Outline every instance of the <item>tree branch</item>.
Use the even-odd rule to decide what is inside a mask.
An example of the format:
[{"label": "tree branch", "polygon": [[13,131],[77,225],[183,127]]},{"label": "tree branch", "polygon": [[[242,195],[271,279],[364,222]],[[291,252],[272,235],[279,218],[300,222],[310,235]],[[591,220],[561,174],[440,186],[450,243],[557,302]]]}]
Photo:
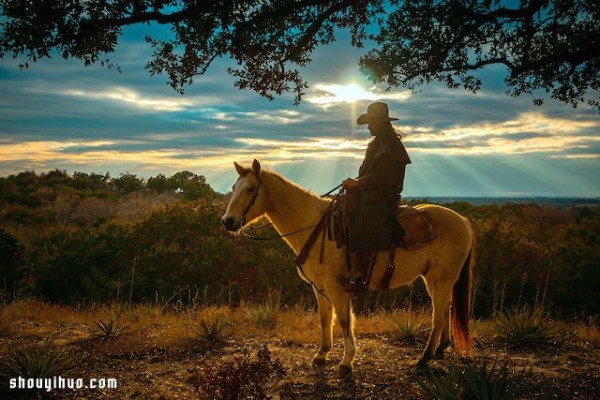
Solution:
[{"label": "tree branch", "polygon": [[285,57],[287,60],[291,59],[290,55],[301,51],[315,36],[321,28],[324,22],[328,20],[332,15],[352,5],[356,1],[350,0],[344,0],[330,6],[327,10],[321,13],[311,24],[306,30],[295,46],[291,50],[287,52]]}]

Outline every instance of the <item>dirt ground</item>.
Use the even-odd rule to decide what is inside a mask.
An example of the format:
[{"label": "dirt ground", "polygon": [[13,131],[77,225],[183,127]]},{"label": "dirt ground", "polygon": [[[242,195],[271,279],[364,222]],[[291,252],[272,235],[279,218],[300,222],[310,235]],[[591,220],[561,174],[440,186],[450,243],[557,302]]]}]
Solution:
[{"label": "dirt ground", "polygon": [[[284,398],[313,399],[419,399],[423,394],[418,382],[426,377],[428,372],[415,366],[426,341],[426,335],[410,343],[397,343],[388,333],[359,322],[355,333],[359,350],[353,374],[342,374],[336,369],[342,355],[341,339],[337,333],[329,362],[317,368],[310,363],[317,348],[318,336],[317,315],[307,313],[291,330],[269,329],[244,329],[228,339],[224,346],[209,351],[199,349],[196,342],[186,334],[189,320],[181,321],[175,316],[138,323],[111,340],[102,340],[91,336],[90,316],[51,317],[49,321],[27,318],[13,320],[9,333],[0,337],[0,363],[16,345],[40,342],[49,338],[76,359],[76,367],[65,375],[82,378],[115,378],[119,381],[116,389],[53,390],[44,397],[59,399],[198,399],[191,382],[194,371],[203,366],[217,365],[247,353],[252,357],[266,343],[273,359],[279,360],[286,369],[286,376],[268,382],[268,394],[278,399],[284,391]],[[600,343],[559,336],[555,344],[533,350],[512,350],[488,337],[477,335],[473,360],[477,363],[483,360],[507,362],[513,387],[519,399],[600,399]],[[465,362],[449,349],[445,360],[432,361],[430,367],[435,371],[447,369],[449,364],[459,366]],[[35,393],[24,390],[8,390],[8,398],[25,397],[35,398]],[[301,330],[308,332],[305,338],[295,335]],[[285,315],[277,325],[285,325]]]}]

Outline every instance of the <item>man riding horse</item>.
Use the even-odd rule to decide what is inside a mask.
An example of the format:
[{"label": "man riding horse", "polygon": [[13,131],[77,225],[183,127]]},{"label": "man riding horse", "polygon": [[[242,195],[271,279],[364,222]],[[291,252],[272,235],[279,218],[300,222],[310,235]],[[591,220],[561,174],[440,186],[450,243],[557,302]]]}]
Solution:
[{"label": "man riding horse", "polygon": [[358,116],[357,125],[368,125],[369,132],[374,138],[369,142],[363,162],[359,170],[358,179],[347,178],[342,185],[346,192],[347,211],[349,215],[349,230],[346,248],[349,258],[349,276],[340,276],[339,280],[346,292],[359,292],[367,289],[369,276],[376,252],[392,248],[401,241],[403,232],[395,217],[395,213],[400,201],[400,196],[403,186],[406,165],[412,163],[400,138],[390,122],[398,120],[397,118],[390,118],[387,103],[377,102],[367,107],[367,113]]}]

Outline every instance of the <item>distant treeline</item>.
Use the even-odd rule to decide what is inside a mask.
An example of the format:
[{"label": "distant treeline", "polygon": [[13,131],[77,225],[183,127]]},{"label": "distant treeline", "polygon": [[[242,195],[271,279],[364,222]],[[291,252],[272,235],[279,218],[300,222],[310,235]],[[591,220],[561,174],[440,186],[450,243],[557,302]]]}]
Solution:
[{"label": "distant treeline", "polygon": [[[78,173],[71,175],[56,169],[47,173],[24,172],[0,178],[0,295],[2,302],[25,296],[35,296],[55,302],[74,304],[118,302],[124,303],[157,302],[164,304],[237,303],[241,301],[259,301],[275,296],[284,303],[311,302],[311,290],[296,274],[293,254],[281,240],[255,242],[225,232],[220,223],[227,198],[211,189],[203,176],[184,171],[167,177],[162,174],[145,180],[132,174],[123,174],[115,178],[105,175]],[[531,204],[473,205],[463,201],[446,204],[471,220],[477,235],[477,259],[474,281],[475,316],[486,316],[507,308],[527,305],[544,307],[553,313],[565,316],[598,314],[600,309],[600,211],[592,206],[566,208]],[[360,311],[396,306],[418,307],[428,301],[421,283],[407,288],[355,299],[355,306]]]}]

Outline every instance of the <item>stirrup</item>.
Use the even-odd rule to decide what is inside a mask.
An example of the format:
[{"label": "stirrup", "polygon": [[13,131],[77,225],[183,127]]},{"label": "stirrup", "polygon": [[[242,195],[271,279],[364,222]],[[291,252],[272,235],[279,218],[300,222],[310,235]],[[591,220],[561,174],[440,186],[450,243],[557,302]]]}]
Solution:
[{"label": "stirrup", "polygon": [[356,294],[365,293],[368,289],[364,277],[358,276],[355,281],[352,281],[350,277],[341,275],[337,279],[342,286],[342,289],[347,293]]},{"label": "stirrup", "polygon": [[342,287],[345,292],[350,293],[351,293],[353,289],[354,283],[350,278],[349,276],[348,276],[341,275],[337,277],[338,282]]},{"label": "stirrup", "polygon": [[362,276],[358,276],[354,282],[353,290],[352,293],[355,294],[360,294],[364,293],[368,291],[368,287],[364,277],[361,275]]}]

